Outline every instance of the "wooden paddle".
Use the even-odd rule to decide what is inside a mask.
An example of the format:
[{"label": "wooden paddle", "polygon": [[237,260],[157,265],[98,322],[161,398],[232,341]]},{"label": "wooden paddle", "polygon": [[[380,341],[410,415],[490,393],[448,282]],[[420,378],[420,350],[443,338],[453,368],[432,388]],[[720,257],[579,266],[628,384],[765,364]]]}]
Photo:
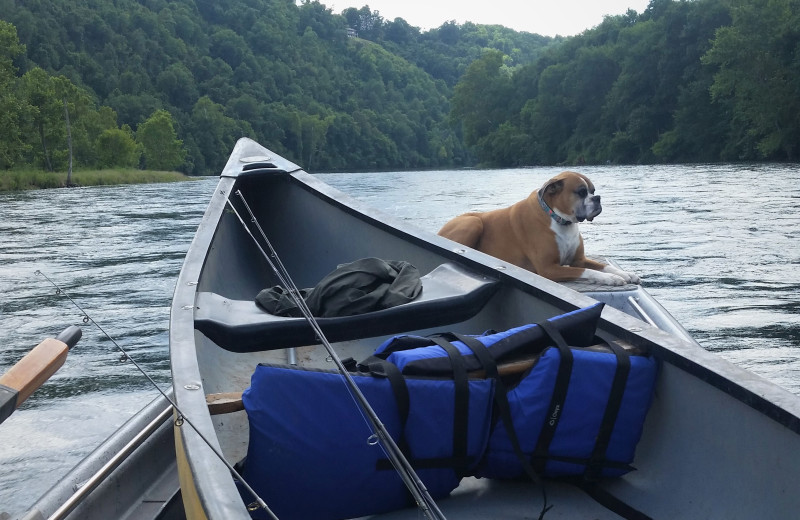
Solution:
[{"label": "wooden paddle", "polygon": [[64,364],[69,349],[77,343],[81,337],[81,329],[76,326],[70,326],[59,334],[56,338],[45,339],[0,377],[0,424],[38,388]]}]

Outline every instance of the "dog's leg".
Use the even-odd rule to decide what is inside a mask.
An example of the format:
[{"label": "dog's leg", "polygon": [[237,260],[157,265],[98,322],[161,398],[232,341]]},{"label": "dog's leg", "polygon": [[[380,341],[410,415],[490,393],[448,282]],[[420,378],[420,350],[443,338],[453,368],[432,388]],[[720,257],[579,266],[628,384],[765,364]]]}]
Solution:
[{"label": "dog's leg", "polygon": [[469,247],[476,249],[483,233],[483,223],[480,217],[473,214],[464,214],[453,219],[448,222],[442,227],[438,233],[439,235]]},{"label": "dog's leg", "polygon": [[616,286],[625,285],[627,282],[621,277],[615,274],[592,269],[574,266],[549,265],[536,270],[537,273],[544,277],[554,281],[568,281],[581,280],[590,281],[598,284]]}]

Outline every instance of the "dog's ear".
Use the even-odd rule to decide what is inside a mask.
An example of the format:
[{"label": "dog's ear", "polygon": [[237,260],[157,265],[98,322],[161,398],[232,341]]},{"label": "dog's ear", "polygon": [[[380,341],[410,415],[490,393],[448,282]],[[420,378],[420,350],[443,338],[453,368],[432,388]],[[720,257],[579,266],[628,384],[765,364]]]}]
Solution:
[{"label": "dog's ear", "polygon": [[546,183],[542,188],[542,192],[545,194],[549,194],[553,195],[558,193],[563,190],[564,184],[564,179],[552,179]]}]

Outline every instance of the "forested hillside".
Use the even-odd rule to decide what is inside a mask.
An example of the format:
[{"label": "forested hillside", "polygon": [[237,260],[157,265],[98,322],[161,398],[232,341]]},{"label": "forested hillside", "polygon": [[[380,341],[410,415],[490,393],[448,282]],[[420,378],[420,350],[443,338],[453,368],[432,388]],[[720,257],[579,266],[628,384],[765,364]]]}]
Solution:
[{"label": "forested hillside", "polygon": [[652,0],[645,12],[606,17],[602,24],[575,37],[556,40],[499,27],[449,22],[425,33],[400,18],[388,21],[366,7],[335,13],[317,1],[267,0],[0,0],[0,170],[27,165],[64,170],[71,146],[77,166],[134,166],[185,171],[194,174],[218,173],[236,139],[247,134],[312,171],[446,167],[476,164],[496,165],[797,160],[800,144],[800,0]]},{"label": "forested hillside", "polygon": [[688,1],[652,0],[644,13],[606,18],[601,25],[546,51],[535,63],[512,70],[505,66],[501,52],[489,52],[472,64],[457,86],[452,100],[454,120],[462,122],[465,140],[483,163],[504,166],[523,164],[647,163],[785,160],[796,161],[800,150],[800,0],[706,0]]},{"label": "forested hillside", "polygon": [[[410,168],[459,165],[472,161],[457,131],[447,122],[452,87],[469,64],[490,47],[505,53],[511,65],[530,63],[552,39],[499,27],[449,23],[424,34],[401,19],[388,22],[367,7],[336,14],[318,2],[283,0],[25,0],[0,0],[0,19],[7,21],[1,51],[16,69],[17,113],[15,135],[11,126],[5,130],[6,154],[0,153],[0,168],[23,164],[63,168],[68,154],[64,115],[70,114],[76,162],[86,166],[105,165],[115,159],[98,155],[116,149],[114,145],[98,146],[100,135],[128,151],[126,162],[137,160],[148,169],[162,153],[170,152],[169,165],[193,174],[218,173],[238,136],[248,135],[312,170]],[[159,119],[150,125],[172,146],[166,151],[148,151],[139,137],[139,127],[157,114]],[[12,46],[14,27],[21,47]],[[348,26],[357,31],[357,37],[348,37]]]}]

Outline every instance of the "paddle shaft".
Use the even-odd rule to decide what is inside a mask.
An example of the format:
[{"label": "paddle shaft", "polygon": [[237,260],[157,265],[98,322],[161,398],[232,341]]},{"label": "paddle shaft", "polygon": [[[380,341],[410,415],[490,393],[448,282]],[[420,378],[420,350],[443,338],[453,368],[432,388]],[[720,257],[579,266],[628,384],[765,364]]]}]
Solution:
[{"label": "paddle shaft", "polygon": [[56,338],[47,338],[34,348],[4,374],[0,378],[0,384],[4,388],[0,395],[0,407],[4,412],[5,417],[0,417],[0,423],[25,401],[37,389],[64,364],[70,347],[76,343],[80,337],[80,329],[76,327],[70,327]]}]

